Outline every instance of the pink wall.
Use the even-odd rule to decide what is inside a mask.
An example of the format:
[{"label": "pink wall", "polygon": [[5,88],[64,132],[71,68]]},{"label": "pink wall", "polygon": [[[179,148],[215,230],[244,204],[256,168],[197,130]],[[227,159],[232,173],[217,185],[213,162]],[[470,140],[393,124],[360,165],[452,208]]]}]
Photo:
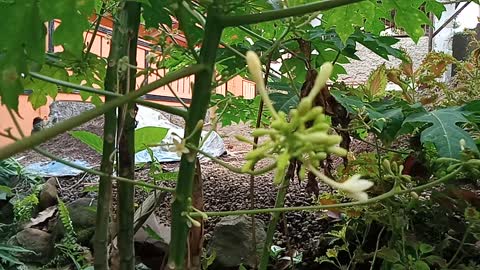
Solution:
[{"label": "pink wall", "polygon": [[[20,117],[17,118],[25,134],[29,136],[32,129],[33,118],[38,117],[43,119],[47,119],[49,112],[49,106],[53,100],[49,98],[47,104],[35,111],[29,102],[27,94],[19,96],[19,113]],[[235,95],[250,99],[255,97],[255,87],[254,83],[239,76],[237,76],[225,84],[215,89],[217,93],[225,94],[227,89]],[[191,99],[192,94],[192,85],[194,80],[194,76],[190,76],[176,81],[169,84],[172,90],[181,98]],[[91,48],[91,52],[103,57],[108,57],[110,45],[110,36],[99,31]],[[19,135],[16,130],[6,108],[0,104],[0,130],[11,128],[14,135]],[[150,52],[150,48],[139,45],[137,52],[137,66],[140,68],[145,68],[145,57]],[[150,94],[169,97],[174,96],[170,89],[166,86],[153,90]],[[66,100],[81,101],[79,94],[67,94],[59,93],[55,100]],[[11,142],[11,140],[0,136],[0,147]],[[161,78],[153,74],[148,76],[148,83]],[[137,78],[137,88],[141,86],[145,76],[141,76]],[[161,103],[174,106],[179,106],[179,104],[165,101],[154,101]],[[85,33],[85,40],[90,42],[91,33]],[[58,52],[64,49],[60,46],[55,46],[53,51]],[[162,70],[158,74],[162,76],[166,73]],[[56,22],[55,27],[59,26],[59,22]],[[109,25],[108,20],[105,25]],[[49,47],[47,42],[46,47]]]}]

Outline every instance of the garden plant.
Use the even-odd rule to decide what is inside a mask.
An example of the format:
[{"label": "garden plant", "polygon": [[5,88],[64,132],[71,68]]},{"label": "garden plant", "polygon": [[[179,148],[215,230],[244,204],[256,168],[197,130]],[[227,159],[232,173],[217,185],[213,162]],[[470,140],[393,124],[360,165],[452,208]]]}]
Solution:
[{"label": "garden plant", "polygon": [[[16,126],[0,134],[16,141],[0,149],[0,160],[6,161],[27,150],[33,150],[49,158],[99,177],[92,266],[83,257],[65,205],[59,199],[59,211],[66,235],[55,247],[76,269],[135,269],[134,234],[142,224],[135,217],[134,189],[141,187],[154,194],[171,193],[171,241],[163,269],[206,269],[211,258],[203,250],[203,225],[208,218],[243,215],[250,216],[253,225],[257,214],[271,215],[265,241],[253,268],[264,270],[306,267],[288,251],[286,268],[278,268],[279,253],[272,256],[274,234],[286,212],[315,211],[337,216],[339,220],[323,232],[328,243],[323,254],[311,261],[313,269],[427,269],[480,269],[480,199],[478,183],[480,175],[478,85],[470,81],[478,77],[480,56],[478,42],[474,41],[471,57],[462,62],[437,52],[429,53],[417,68],[404,50],[394,46],[399,40],[382,34],[392,24],[416,42],[424,35],[425,26],[432,26],[430,17],[440,18],[445,9],[446,1],[430,0],[237,0],[162,1],[158,0],[74,0],[53,2],[44,0],[7,0],[0,2],[0,13],[4,21],[0,28],[0,100],[10,113],[1,119],[12,118]],[[278,191],[273,209],[252,204],[250,209],[230,211],[205,211],[197,191],[202,188],[199,154],[234,173],[250,175],[250,197],[254,198],[255,177],[269,174]],[[149,175],[156,180],[135,179],[135,153],[160,144],[166,132],[160,129],[135,129],[137,104],[178,116],[185,121],[185,134],[169,147],[182,156],[178,173],[166,176],[153,157]],[[19,109],[19,96],[30,89],[29,101],[34,108],[39,108],[60,92],[79,92],[84,100],[95,104],[95,108],[27,136],[15,120]],[[104,119],[103,137],[75,131],[70,133],[102,154],[101,168],[86,168],[50,153],[39,146],[43,143],[103,115]],[[252,137],[235,136],[238,140],[252,146],[239,167],[202,151],[202,130],[211,130],[242,121],[253,125]],[[397,58],[403,63],[397,67],[380,66],[373,71],[364,85],[353,87],[342,82],[343,65],[360,58],[356,55],[358,43],[385,60]],[[191,74],[195,76],[190,104],[181,108],[143,100],[142,96]],[[112,18],[113,24],[108,60],[90,53],[92,40],[84,41],[84,31],[97,32],[102,17]],[[238,75],[250,78],[256,85],[257,98],[249,101],[230,95],[220,96],[213,90]],[[288,187],[298,178],[315,197],[315,205],[285,207]],[[160,34],[154,37],[141,36],[152,44],[145,69],[137,68],[137,44],[142,27],[156,29]],[[14,256],[29,251],[2,241],[0,248],[1,270],[22,265]],[[36,190],[16,203],[16,222],[32,219]],[[54,44],[63,48],[61,52],[45,51],[46,23],[53,20],[61,21],[53,33]],[[459,70],[454,86],[441,83],[439,79],[454,62]],[[169,70],[160,79],[137,86],[136,77],[157,74],[162,70]],[[364,142],[372,150],[355,154],[352,141]],[[11,187],[0,179],[2,200],[13,195]],[[176,176],[174,188],[164,184],[161,179]],[[185,46],[173,41],[180,32],[186,38]],[[215,110],[207,128],[207,112],[212,106]],[[115,238],[111,234],[112,215],[116,218]],[[399,85],[399,91],[387,90],[387,83]],[[319,192],[318,185],[330,186],[331,192]],[[453,93],[461,87],[463,99]],[[272,66],[280,62],[279,70]],[[112,191],[115,182],[116,198]]]}]

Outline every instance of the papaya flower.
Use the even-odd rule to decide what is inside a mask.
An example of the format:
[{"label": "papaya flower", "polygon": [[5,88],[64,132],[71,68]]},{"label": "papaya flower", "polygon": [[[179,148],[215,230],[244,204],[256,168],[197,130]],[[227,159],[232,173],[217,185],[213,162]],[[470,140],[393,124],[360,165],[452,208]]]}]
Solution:
[{"label": "papaya flower", "polygon": [[349,197],[356,200],[360,201],[364,201],[368,200],[368,195],[365,191],[372,187],[374,183],[365,179],[361,179],[361,175],[357,174],[352,176],[344,182],[338,182],[331,179],[316,169],[309,165],[309,170],[322,180],[324,182],[332,187],[345,193]]},{"label": "papaya flower", "polygon": [[346,193],[346,195],[356,200],[360,201],[364,201],[368,200],[368,195],[365,191],[369,189],[369,188],[373,186],[373,182],[361,178],[361,176],[357,174],[358,175],[354,175],[344,182],[338,182],[331,180],[334,184],[333,186],[330,182],[330,185]]},{"label": "papaya flower", "polygon": [[187,154],[190,152],[188,148],[185,146],[185,142],[182,140],[180,141],[175,138],[173,138],[173,144],[169,149],[169,151],[176,152],[178,156],[181,156],[183,154]]}]

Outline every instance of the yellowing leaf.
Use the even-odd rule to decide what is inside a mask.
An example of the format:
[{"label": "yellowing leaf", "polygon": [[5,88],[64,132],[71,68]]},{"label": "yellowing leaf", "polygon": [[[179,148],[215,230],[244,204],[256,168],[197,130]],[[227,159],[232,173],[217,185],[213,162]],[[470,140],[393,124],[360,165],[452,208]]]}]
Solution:
[{"label": "yellowing leaf", "polygon": [[382,96],[384,94],[387,84],[387,77],[385,64],[379,66],[370,76],[367,83],[366,89],[366,93],[365,93],[370,100],[378,96]]}]

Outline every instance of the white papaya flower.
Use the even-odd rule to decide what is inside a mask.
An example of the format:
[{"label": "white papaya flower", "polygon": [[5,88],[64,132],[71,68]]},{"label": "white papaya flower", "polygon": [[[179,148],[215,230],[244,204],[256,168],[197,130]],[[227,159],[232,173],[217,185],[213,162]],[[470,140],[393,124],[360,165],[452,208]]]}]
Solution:
[{"label": "white papaya flower", "polygon": [[346,193],[346,195],[356,200],[360,201],[364,201],[368,199],[368,195],[365,191],[369,189],[369,188],[373,186],[373,182],[361,178],[361,176],[357,174],[358,175],[354,175],[344,182],[337,182],[331,179],[327,178],[322,180],[331,186]]},{"label": "white papaya flower", "polygon": [[338,182],[331,179],[310,165],[308,169],[323,181],[332,187],[339,190],[344,192],[347,196],[351,198],[359,201],[363,201],[368,200],[368,195],[365,191],[373,186],[373,182],[361,178],[359,174],[354,175],[347,180],[343,182]]}]

